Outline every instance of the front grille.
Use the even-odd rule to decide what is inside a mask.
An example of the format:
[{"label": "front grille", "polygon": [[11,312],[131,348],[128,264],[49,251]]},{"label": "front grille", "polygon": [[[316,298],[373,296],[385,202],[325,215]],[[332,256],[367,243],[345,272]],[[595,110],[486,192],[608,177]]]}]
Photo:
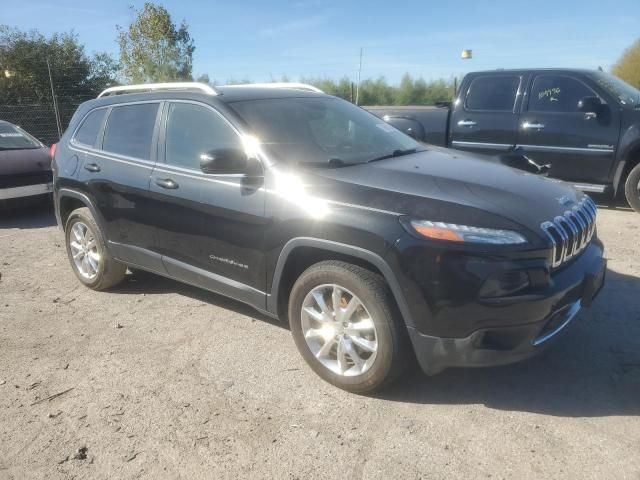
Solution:
[{"label": "front grille", "polygon": [[589,243],[595,231],[597,208],[595,204],[588,196],[584,196],[580,202],[562,215],[555,217],[552,221],[548,221],[541,224],[542,229],[552,242],[552,267],[558,267],[579,254]]}]

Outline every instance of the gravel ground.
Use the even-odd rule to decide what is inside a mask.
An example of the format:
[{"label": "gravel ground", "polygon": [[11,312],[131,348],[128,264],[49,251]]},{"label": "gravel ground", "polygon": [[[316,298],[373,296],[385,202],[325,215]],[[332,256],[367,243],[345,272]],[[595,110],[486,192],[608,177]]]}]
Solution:
[{"label": "gravel ground", "polygon": [[206,292],[153,276],[132,278],[112,293],[97,293],[80,286],[69,267],[51,211],[42,208],[0,213],[0,478],[293,478],[591,478],[640,479],[640,216],[620,206],[602,207],[597,225],[609,259],[607,284],[596,304],[578,318],[567,333],[546,354],[521,364],[497,368],[450,370],[430,379],[417,372],[376,398],[351,395],[322,382],[303,363],[286,328],[240,304]]}]

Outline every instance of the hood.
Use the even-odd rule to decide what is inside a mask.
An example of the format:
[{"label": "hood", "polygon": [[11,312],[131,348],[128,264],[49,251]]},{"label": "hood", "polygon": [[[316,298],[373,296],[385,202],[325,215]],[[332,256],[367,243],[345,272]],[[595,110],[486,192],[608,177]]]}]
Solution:
[{"label": "hood", "polygon": [[47,148],[37,148],[33,149],[11,150],[0,150],[0,175],[15,175],[29,173],[33,173],[51,170],[51,162]]},{"label": "hood", "polygon": [[[326,184],[318,178],[309,182],[312,189],[314,184],[321,190],[330,189],[324,192],[317,191],[316,195],[335,200],[357,204],[422,219],[496,228],[513,228],[515,223],[540,234],[540,224],[561,214],[582,198],[583,194],[561,181],[546,178],[508,167],[483,158],[451,150],[432,148],[426,151],[376,162],[333,169],[315,169],[309,172],[314,176],[333,180],[342,186]],[[351,184],[353,188],[345,187],[345,183]]]}]

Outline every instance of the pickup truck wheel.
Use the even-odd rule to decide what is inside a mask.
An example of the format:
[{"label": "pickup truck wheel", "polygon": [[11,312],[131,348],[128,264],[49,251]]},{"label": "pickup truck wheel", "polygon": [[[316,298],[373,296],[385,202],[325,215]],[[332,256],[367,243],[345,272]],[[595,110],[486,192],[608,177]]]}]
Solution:
[{"label": "pickup truck wheel", "polygon": [[126,266],[112,259],[107,252],[103,238],[99,228],[88,208],[80,208],[75,210],[69,215],[65,228],[65,240],[68,257],[73,270],[79,280],[86,286],[94,290],[104,290],[114,286],[124,279],[126,272]]},{"label": "pickup truck wheel", "polygon": [[627,178],[625,184],[625,195],[629,204],[636,212],[640,213],[640,163],[632,169]]},{"label": "pickup truck wheel", "polygon": [[356,393],[371,393],[386,387],[403,373],[407,364],[408,355],[406,333],[398,321],[389,288],[381,276],[358,266],[338,261],[324,261],[309,267],[298,279],[293,286],[289,303],[289,320],[292,333],[298,349],[307,363],[320,377],[339,388]]}]

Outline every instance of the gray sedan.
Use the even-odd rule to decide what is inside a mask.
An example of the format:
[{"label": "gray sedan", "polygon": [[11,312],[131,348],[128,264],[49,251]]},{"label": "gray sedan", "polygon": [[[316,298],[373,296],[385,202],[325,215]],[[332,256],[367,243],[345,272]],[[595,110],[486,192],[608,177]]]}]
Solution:
[{"label": "gray sedan", "polygon": [[10,200],[28,197],[35,197],[49,194],[52,190],[52,183],[51,160],[48,148],[34,137],[19,127],[8,122],[0,120],[0,205],[5,204]]}]

